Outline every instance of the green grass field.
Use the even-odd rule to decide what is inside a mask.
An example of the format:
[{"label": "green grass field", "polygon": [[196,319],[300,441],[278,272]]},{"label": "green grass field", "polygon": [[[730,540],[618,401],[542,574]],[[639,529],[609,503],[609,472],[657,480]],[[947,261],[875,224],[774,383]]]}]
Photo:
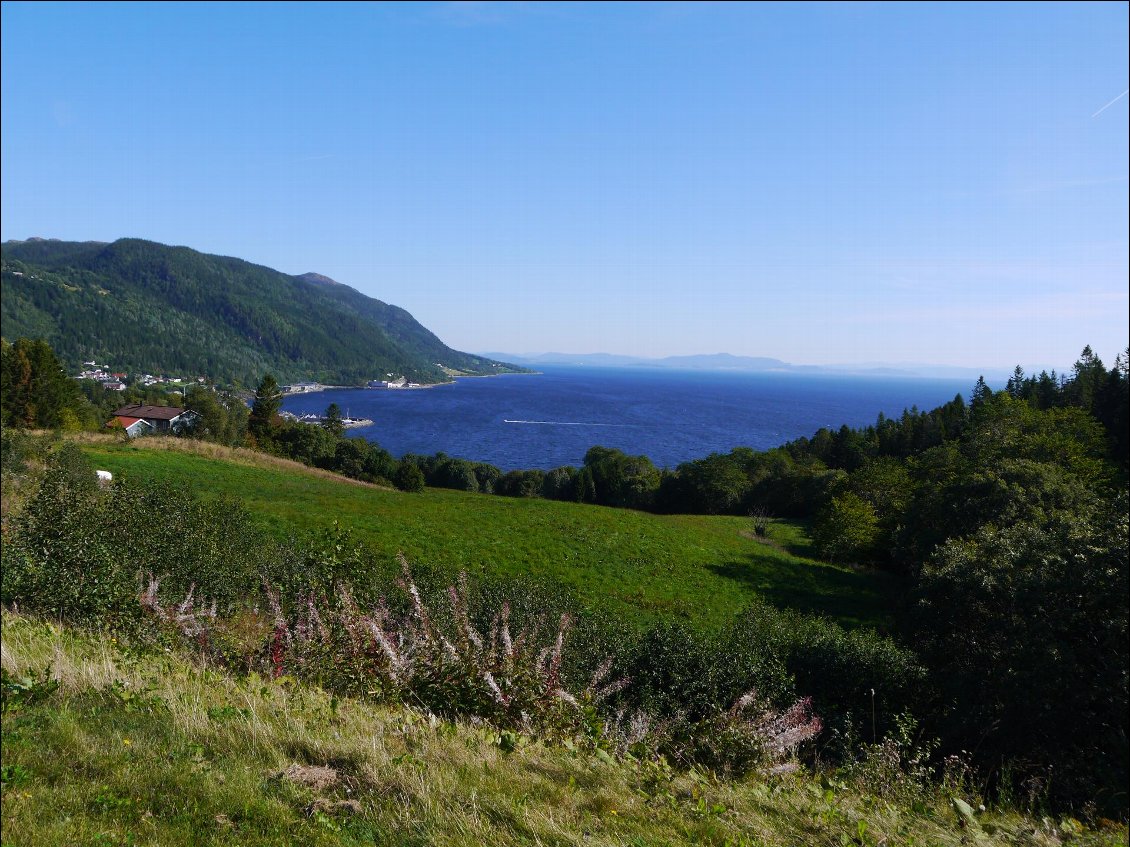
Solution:
[{"label": "green grass field", "polygon": [[832,566],[811,559],[804,527],[788,522],[773,523],[767,541],[754,540],[749,521],[738,517],[668,516],[535,499],[515,499],[435,489],[412,495],[353,483],[277,463],[243,463],[187,452],[192,445],[155,441],[127,444],[96,440],[83,446],[95,464],[123,479],[163,480],[186,486],[202,496],[234,495],[279,538],[300,537],[339,522],[391,569],[397,552],[403,552],[409,561],[454,574],[460,570],[494,576],[532,576],[569,589],[585,607],[613,612],[641,623],[677,616],[708,629],[724,622],[756,595],[777,606],[828,615],[846,626],[886,627],[899,584],[892,577]]}]

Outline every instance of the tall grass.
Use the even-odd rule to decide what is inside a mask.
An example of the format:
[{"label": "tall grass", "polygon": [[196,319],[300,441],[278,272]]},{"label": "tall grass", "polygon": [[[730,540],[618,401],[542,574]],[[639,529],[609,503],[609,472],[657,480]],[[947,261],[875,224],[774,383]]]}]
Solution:
[{"label": "tall grass", "polygon": [[[991,845],[1125,844],[1127,830],[1106,823],[1032,817],[1001,809],[978,811],[979,797],[962,791],[918,791],[909,799],[875,793],[848,774],[798,772],[740,780],[717,780],[702,772],[672,770],[651,759],[617,761],[520,736],[510,741],[495,729],[437,717],[407,705],[389,706],[331,694],[282,677],[234,676],[187,662],[178,653],[138,654],[108,640],[5,611],[0,652],[5,679],[5,712],[2,727],[4,776],[0,832],[4,845],[238,845],[480,844],[700,845]],[[38,698],[34,689],[54,677],[60,686]],[[969,806],[972,822],[965,821],[953,795]]]}]

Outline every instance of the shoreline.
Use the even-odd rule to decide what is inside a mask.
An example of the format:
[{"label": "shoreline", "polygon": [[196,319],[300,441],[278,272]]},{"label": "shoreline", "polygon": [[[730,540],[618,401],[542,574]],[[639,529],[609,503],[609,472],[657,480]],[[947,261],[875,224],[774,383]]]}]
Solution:
[{"label": "shoreline", "polygon": [[407,385],[396,388],[371,388],[364,384],[348,385],[324,385],[316,382],[313,387],[282,392],[283,398],[323,393],[327,391],[338,390],[395,391],[410,391],[431,389],[453,385],[460,379],[491,378],[507,376],[521,376],[542,375],[543,371],[529,371],[527,372],[512,372],[481,374],[465,374],[453,375],[450,382]]}]

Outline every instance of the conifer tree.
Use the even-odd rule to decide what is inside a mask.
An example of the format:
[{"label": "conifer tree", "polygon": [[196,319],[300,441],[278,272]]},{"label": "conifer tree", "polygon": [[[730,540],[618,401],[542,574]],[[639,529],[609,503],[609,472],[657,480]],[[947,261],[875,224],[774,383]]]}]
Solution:
[{"label": "conifer tree", "polygon": [[345,429],[340,408],[337,403],[331,403],[326,410],[322,426],[336,438],[344,437]]},{"label": "conifer tree", "polygon": [[75,381],[68,377],[51,347],[45,341],[20,338],[13,344],[4,343],[0,355],[0,412],[4,426],[55,428],[68,424],[72,428],[76,426],[83,405],[80,391]]},{"label": "conifer tree", "polygon": [[274,420],[281,405],[283,395],[273,375],[267,374],[261,382],[256,392],[248,423],[248,432],[259,442],[269,441]]}]

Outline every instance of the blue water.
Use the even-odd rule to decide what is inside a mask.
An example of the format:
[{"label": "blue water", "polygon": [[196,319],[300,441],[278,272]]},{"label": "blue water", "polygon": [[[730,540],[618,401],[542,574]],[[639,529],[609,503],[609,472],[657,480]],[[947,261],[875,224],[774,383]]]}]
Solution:
[{"label": "blue water", "polygon": [[658,467],[669,467],[742,445],[763,450],[802,436],[810,436],[821,427],[873,425],[879,412],[895,417],[913,405],[926,411],[951,400],[958,392],[967,398],[973,385],[954,380],[685,371],[632,368],[617,369],[553,366],[538,374],[459,379],[455,384],[420,390],[343,389],[285,398],[282,409],[296,413],[322,413],[332,401],[353,417],[373,419],[373,426],[349,430],[400,456],[407,452],[429,454],[441,451],[456,457],[491,463],[504,470],[580,465],[587,449],[595,444],[649,456]]}]

